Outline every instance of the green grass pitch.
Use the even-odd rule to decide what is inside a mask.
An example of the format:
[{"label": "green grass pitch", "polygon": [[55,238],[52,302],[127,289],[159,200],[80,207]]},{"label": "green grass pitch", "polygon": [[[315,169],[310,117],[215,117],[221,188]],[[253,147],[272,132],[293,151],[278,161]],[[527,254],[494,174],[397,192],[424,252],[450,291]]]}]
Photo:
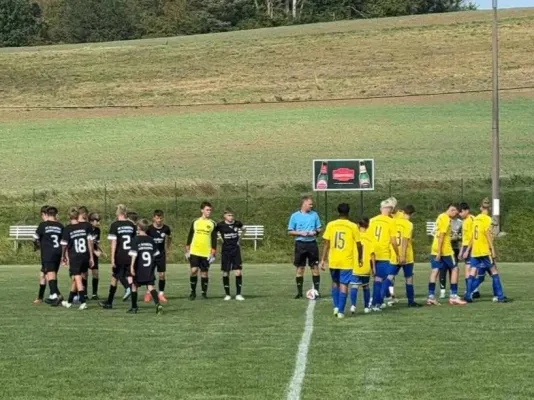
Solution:
[{"label": "green grass pitch", "polygon": [[[37,289],[37,266],[4,266],[0,268],[0,322],[0,374],[2,378],[0,399],[28,399],[284,399],[293,372],[297,348],[303,332],[307,300],[293,300],[294,287],[293,268],[287,265],[250,265],[244,270],[244,302],[223,302],[220,272],[215,269],[211,272],[210,299],[191,302],[186,299],[188,292],[187,267],[170,266],[166,293],[170,299],[163,316],[156,316],[152,305],[142,304],[140,314],[126,315],[127,305],[117,300],[116,309],[105,313],[93,301],[86,312],[31,305]],[[341,321],[333,318],[328,297],[318,301],[314,313],[315,319],[301,399],[530,399],[534,397],[532,365],[534,361],[532,330],[534,313],[527,283],[534,280],[532,264],[502,264],[500,268],[506,294],[516,300],[510,304],[491,303],[491,285],[486,281],[482,287],[483,298],[475,304],[463,307],[440,306],[409,309],[402,303],[380,314],[363,315],[361,306],[357,315]],[[426,294],[428,265],[418,265],[416,269],[416,295],[421,302]],[[102,266],[101,297],[107,293],[108,266]],[[322,293],[327,295],[330,282],[328,274],[323,272]],[[60,276],[60,288],[66,293],[67,273],[63,270]],[[398,295],[403,295],[403,281],[399,279],[396,286]],[[312,285],[307,275],[305,285]]]}]

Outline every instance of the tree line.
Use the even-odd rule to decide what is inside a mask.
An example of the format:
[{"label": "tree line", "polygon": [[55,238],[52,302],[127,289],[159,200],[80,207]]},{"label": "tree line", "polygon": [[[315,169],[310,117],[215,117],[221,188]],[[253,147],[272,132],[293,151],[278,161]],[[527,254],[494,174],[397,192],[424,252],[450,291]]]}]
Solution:
[{"label": "tree line", "polygon": [[81,43],[209,33],[277,26],[341,20],[474,10],[476,6],[468,0],[0,0],[0,46],[22,46],[59,43]]}]

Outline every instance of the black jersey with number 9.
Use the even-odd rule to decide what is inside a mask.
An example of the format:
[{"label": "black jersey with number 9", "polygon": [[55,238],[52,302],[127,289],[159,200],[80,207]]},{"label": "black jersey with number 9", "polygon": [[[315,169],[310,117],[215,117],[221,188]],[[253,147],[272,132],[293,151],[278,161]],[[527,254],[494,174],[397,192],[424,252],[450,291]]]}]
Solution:
[{"label": "black jersey with number 9", "polygon": [[132,248],[129,253],[130,256],[135,256],[136,258],[134,267],[135,273],[135,278],[136,282],[150,282],[154,280],[155,260],[160,254],[160,253],[156,246],[154,239],[149,236],[144,235],[142,236],[138,236],[133,239]]}]

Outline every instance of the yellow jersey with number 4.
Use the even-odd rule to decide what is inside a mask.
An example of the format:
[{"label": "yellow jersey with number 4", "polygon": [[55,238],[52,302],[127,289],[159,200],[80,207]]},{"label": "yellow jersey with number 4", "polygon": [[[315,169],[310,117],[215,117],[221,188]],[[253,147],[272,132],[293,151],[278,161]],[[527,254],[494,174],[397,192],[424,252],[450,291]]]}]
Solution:
[{"label": "yellow jersey with number 4", "polygon": [[[413,227],[412,222],[404,218],[402,219],[395,219],[396,227],[396,238],[397,244],[399,248],[399,255],[401,252],[401,240],[403,239],[407,240],[406,257],[406,263],[409,264],[414,263],[414,256],[412,243]],[[391,254],[390,263],[393,265],[399,265],[400,260],[397,259],[395,252],[391,249]]]},{"label": "yellow jersey with number 4", "polygon": [[451,219],[446,213],[442,213],[437,217],[435,231],[431,252],[431,255],[438,255],[438,239],[440,234],[444,234],[440,256],[450,256],[455,254],[452,248],[451,241],[452,228],[451,227]]},{"label": "yellow jersey with number 4", "polygon": [[465,247],[469,246],[472,237],[473,229],[474,216],[473,215],[469,215],[463,220],[462,227],[462,246]]},{"label": "yellow jersey with number 4", "polygon": [[490,216],[485,214],[479,214],[474,218],[473,225],[472,236],[473,234],[473,243],[471,255],[473,257],[482,257],[491,255],[491,251],[489,242],[487,237],[487,233],[491,231],[492,220]]},{"label": "yellow jersey with number 4", "polygon": [[396,227],[395,220],[391,217],[382,215],[378,215],[370,220],[370,224],[368,229],[372,235],[374,235],[376,241],[375,248],[375,256],[377,261],[389,261],[391,257],[391,237],[396,236]]},{"label": "yellow jersey with number 4", "polygon": [[353,273],[354,275],[363,276],[369,276],[371,273],[371,258],[375,251],[375,245],[376,241],[369,228],[366,232],[360,233],[361,237],[361,241],[363,248],[362,266],[359,265],[358,261],[354,264]]},{"label": "yellow jersey with number 4", "polygon": [[359,254],[358,253],[357,242],[361,242],[360,233],[357,225],[347,219],[338,219],[328,223],[322,239],[329,240],[329,245],[328,264],[330,269],[352,269],[358,261]]}]

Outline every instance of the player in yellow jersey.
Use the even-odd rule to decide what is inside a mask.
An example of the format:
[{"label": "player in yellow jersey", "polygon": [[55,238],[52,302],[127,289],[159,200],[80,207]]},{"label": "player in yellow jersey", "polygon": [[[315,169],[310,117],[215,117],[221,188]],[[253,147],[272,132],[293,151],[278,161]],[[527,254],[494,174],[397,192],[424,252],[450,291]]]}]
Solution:
[{"label": "player in yellow jersey", "polygon": [[[414,205],[407,205],[402,212],[402,218],[395,219],[396,229],[396,242],[399,248],[399,256],[395,252],[391,252],[390,263],[390,268],[386,279],[383,284],[382,291],[382,296],[385,297],[388,291],[389,287],[393,286],[395,277],[402,269],[404,274],[408,304],[409,307],[420,307],[421,305],[415,302],[415,298],[413,282],[414,255],[412,241],[413,229],[413,225],[410,220],[415,211]],[[393,305],[393,302],[389,302],[388,305]]]},{"label": "player in yellow jersey", "polygon": [[193,301],[196,297],[196,288],[198,281],[198,272],[200,269],[202,296],[206,299],[209,280],[208,274],[210,266],[215,259],[217,239],[216,223],[210,218],[212,207],[208,201],[201,204],[201,217],[197,219],[192,223],[187,240],[185,252],[190,264],[190,281],[191,291],[189,299]]},{"label": "player in yellow jersey", "polygon": [[350,285],[351,313],[355,314],[356,310],[357,296],[359,288],[363,288],[364,308],[364,313],[370,313],[370,289],[369,285],[371,272],[375,270],[375,244],[376,240],[369,229],[369,218],[363,218],[358,223],[363,248],[362,263],[355,263],[353,270],[352,279]]},{"label": "player in yellow jersey", "polygon": [[403,210],[401,210],[397,209],[398,202],[396,198],[395,197],[391,197],[386,200],[387,201],[388,201],[392,204],[393,208],[391,215],[394,219],[402,219],[404,218],[404,214]]},{"label": "player in yellow jersey", "polygon": [[[321,269],[324,270],[326,258],[328,257],[328,264],[333,283],[332,297],[333,299],[334,315],[340,318],[344,318],[344,312],[348,291],[348,286],[351,281],[353,270],[355,263],[361,264],[362,247],[361,242],[360,233],[357,225],[348,219],[350,208],[348,204],[342,203],[337,208],[339,215],[338,219],[332,221],[327,224],[323,237],[324,242],[323,253],[321,261]],[[339,295],[335,290],[335,286],[339,287]]]},{"label": "player in yellow jersey", "polygon": [[470,260],[471,256],[469,250],[469,245],[471,241],[472,235],[474,216],[470,212],[470,207],[466,202],[462,202],[459,206],[459,214],[462,219],[462,241],[461,248],[459,254],[459,259],[464,261],[465,265],[465,285],[466,291],[468,284],[468,278],[470,274]]},{"label": "player in yellow jersey", "polygon": [[471,250],[471,257],[470,274],[468,281],[467,292],[465,298],[468,302],[472,302],[472,296],[473,292],[478,286],[480,281],[477,277],[485,275],[486,271],[490,271],[494,295],[497,299],[497,302],[504,303],[509,301],[504,295],[502,286],[497,268],[494,262],[496,258],[496,253],[493,241],[492,220],[489,215],[490,203],[490,199],[483,199],[480,209],[481,213],[474,218],[473,225],[472,235],[468,249]]},{"label": "player in yellow jersey", "polygon": [[436,282],[440,269],[450,269],[451,271],[449,304],[454,305],[463,305],[467,303],[457,295],[458,283],[458,268],[454,259],[454,252],[451,243],[451,219],[456,217],[458,213],[457,205],[449,204],[445,212],[439,215],[436,221],[436,229],[431,250],[431,271],[429,280],[427,305],[440,305],[435,296],[435,292]]},{"label": "player in yellow jersey", "polygon": [[387,278],[390,266],[391,253],[394,252],[397,257],[399,256],[399,251],[396,240],[396,227],[395,222],[391,215],[393,208],[393,203],[388,200],[381,202],[380,214],[370,220],[369,229],[374,236],[376,241],[375,250],[375,256],[376,260],[375,267],[375,277],[373,285],[373,311],[378,311],[382,305],[383,301],[382,294],[382,287],[383,281]]}]

